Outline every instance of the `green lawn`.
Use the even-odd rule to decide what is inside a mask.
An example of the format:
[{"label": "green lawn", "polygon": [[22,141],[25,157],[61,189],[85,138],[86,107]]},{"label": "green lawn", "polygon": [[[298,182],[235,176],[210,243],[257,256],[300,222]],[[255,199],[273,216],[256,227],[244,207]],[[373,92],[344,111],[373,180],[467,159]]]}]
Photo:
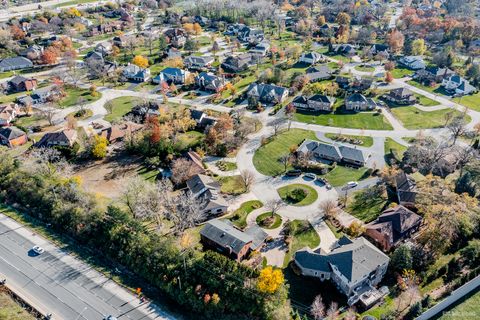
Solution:
[{"label": "green lawn", "polygon": [[362,167],[363,168],[355,169],[338,165],[332,170],[325,175],[323,175],[328,181],[331,185],[335,187],[344,185],[350,181],[358,181],[364,179],[364,175],[367,169]]},{"label": "green lawn", "polygon": [[478,319],[480,316],[480,307],[479,309],[480,301],[480,291],[476,290],[478,291],[472,295],[470,295],[465,299],[461,299],[461,302],[451,309],[445,312],[438,320],[449,320],[472,319]]},{"label": "green lawn", "polygon": [[248,214],[252,212],[254,210],[262,207],[263,205],[262,201],[256,200],[252,200],[242,203],[242,205],[238,209],[234,211],[231,217],[229,218],[232,223],[239,228],[244,229],[247,225],[246,219],[247,219]]},{"label": "green lawn", "polygon": [[349,139],[359,140],[363,142],[360,146],[367,147],[371,147],[373,144],[373,138],[368,136],[347,135],[343,134],[325,133],[325,136],[330,139],[339,141],[349,143],[348,138]]},{"label": "green lawn", "polygon": [[137,170],[137,174],[141,176],[144,180],[148,181],[155,182],[157,177],[159,173],[158,169],[143,167],[143,166]]},{"label": "green lawn", "polygon": [[[276,189],[281,198],[288,203],[297,206],[304,206],[309,205],[313,203],[318,199],[318,195],[315,189],[307,185],[301,184],[292,184]],[[300,189],[304,191],[306,195],[301,201],[297,202],[292,201],[289,195],[292,191],[297,190],[295,189]]]},{"label": "green lawn", "polygon": [[335,236],[338,239],[342,237],[344,235],[342,231],[338,230],[332,223],[330,220],[326,219],[324,220],[326,224]]},{"label": "green lawn", "polygon": [[442,94],[444,93],[440,85],[437,85],[433,87],[429,86],[426,86],[414,80],[408,80],[407,83],[418,88],[431,93],[436,94]]},{"label": "green lawn", "polygon": [[256,219],[256,223],[261,227],[267,229],[274,229],[279,228],[282,222],[282,218],[278,214],[274,214],[272,218],[272,212],[266,212],[259,215]]},{"label": "green lawn", "polygon": [[279,175],[284,173],[284,167],[279,160],[282,156],[289,154],[289,149],[294,146],[298,146],[305,139],[317,140],[315,133],[311,131],[299,129],[291,129],[291,130],[283,132],[272,138],[272,140],[258,149],[254,154],[253,161],[255,168],[261,173],[265,175],[272,176]]},{"label": "green lawn", "polygon": [[81,4],[94,2],[97,0],[71,0],[73,1],[64,2],[53,6],[53,8],[57,8],[61,7],[70,6],[78,4]]},{"label": "green lawn", "polygon": [[117,121],[119,120],[130,111],[134,106],[142,101],[142,99],[137,97],[125,96],[123,97],[116,98],[110,101],[113,105],[113,109],[111,114],[107,114],[105,117],[105,120],[111,122]]},{"label": "green lawn", "polygon": [[286,267],[291,260],[294,253],[300,249],[305,247],[309,247],[312,249],[316,248],[320,243],[320,239],[317,233],[308,221],[304,220],[293,220],[289,222],[291,230],[289,234],[291,235],[291,241],[289,245],[289,250],[286,254],[284,260],[284,267]]},{"label": "green lawn", "polygon": [[409,69],[405,68],[397,67],[391,71],[392,76],[396,79],[397,79],[412,75],[413,73],[413,71]]},{"label": "green lawn", "polygon": [[14,300],[5,292],[0,292],[0,319],[5,320],[30,320],[36,319],[25,310]]},{"label": "green lawn", "polygon": [[8,71],[4,72],[0,72],[0,79],[9,78],[7,77],[12,77],[14,75],[14,71]]},{"label": "green lawn", "polygon": [[347,206],[346,211],[366,223],[370,222],[377,218],[385,207],[387,203],[386,197],[376,194],[373,195],[369,192],[362,190],[355,193],[349,196],[348,202]]},{"label": "green lawn", "polygon": [[217,161],[215,164],[218,169],[222,171],[232,171],[237,169],[237,165],[235,162],[231,162],[225,161],[219,160],[221,161]]},{"label": "green lawn", "polygon": [[18,92],[20,93],[15,93],[7,95],[0,95],[0,104],[7,103],[9,103],[15,101],[17,97],[23,96],[27,94],[24,92]]},{"label": "green lawn", "polygon": [[354,69],[361,72],[372,72],[376,69],[374,67],[368,66],[362,66],[358,65],[360,66],[355,66]]},{"label": "green lawn", "polygon": [[384,116],[376,112],[370,112],[348,113],[337,112],[326,114],[314,114],[300,113],[296,112],[294,118],[296,121],[326,126],[360,129],[381,130],[392,130],[393,128]]},{"label": "green lawn", "polygon": [[221,187],[220,191],[223,193],[232,195],[236,195],[244,193],[247,191],[245,186],[242,180],[240,175],[235,175],[237,176],[232,176],[218,177],[218,179],[221,185]]},{"label": "green lawn", "polygon": [[392,151],[396,153],[400,158],[402,158],[404,153],[407,149],[408,147],[405,146],[388,137],[385,139],[384,146],[385,154],[389,154]]},{"label": "green lawn", "polygon": [[179,151],[187,151],[196,147],[200,144],[201,144],[205,136],[206,135],[202,133],[197,131],[187,131],[189,132],[178,134],[180,135],[176,138],[178,139],[175,145],[175,149]]},{"label": "green lawn", "polygon": [[[390,108],[395,117],[408,129],[416,129],[439,128],[445,126],[445,115],[451,112],[456,116],[461,115],[461,112],[449,108],[427,112],[428,111],[422,111],[417,108],[413,106],[405,106],[401,107]],[[471,120],[470,116],[466,115],[467,122],[470,122]]]},{"label": "green lawn", "polygon": [[84,102],[82,103],[87,104],[93,102],[101,98],[102,94],[98,91],[95,97],[90,94],[90,90],[86,89],[76,88],[66,88],[65,90],[66,96],[60,100],[58,104],[60,108],[65,108],[77,105],[83,98]]},{"label": "green lawn", "polygon": [[418,100],[418,103],[423,106],[429,107],[430,106],[436,106],[440,104],[440,103],[423,95],[419,94],[415,94]]},{"label": "green lawn", "polygon": [[476,111],[480,111],[480,93],[476,93],[476,94],[459,97],[453,99],[453,101],[469,108]]}]

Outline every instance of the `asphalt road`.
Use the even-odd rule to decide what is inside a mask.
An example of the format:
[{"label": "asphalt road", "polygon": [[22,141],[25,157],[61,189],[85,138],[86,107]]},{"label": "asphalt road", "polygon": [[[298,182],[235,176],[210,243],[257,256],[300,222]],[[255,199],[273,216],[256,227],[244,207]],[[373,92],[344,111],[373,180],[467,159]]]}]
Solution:
[{"label": "asphalt road", "polygon": [[[0,215],[0,278],[6,278],[9,287],[26,299],[43,313],[52,313],[54,320],[60,319],[71,320],[99,320],[108,315],[113,315],[120,319],[130,319],[134,320],[149,319],[179,319],[161,311],[156,305],[146,302],[142,303],[133,295],[86,264],[66,253],[43,238],[3,215]],[[45,250],[44,254],[36,255],[30,249],[35,245],[41,245]]]}]

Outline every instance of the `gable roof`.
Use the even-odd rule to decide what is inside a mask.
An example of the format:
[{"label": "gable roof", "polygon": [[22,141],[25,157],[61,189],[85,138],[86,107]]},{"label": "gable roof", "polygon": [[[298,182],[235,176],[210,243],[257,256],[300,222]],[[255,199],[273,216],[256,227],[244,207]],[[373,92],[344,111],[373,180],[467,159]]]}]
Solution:
[{"label": "gable roof", "polygon": [[0,128],[0,135],[4,137],[6,139],[10,141],[11,140],[13,140],[25,135],[26,133],[14,126],[9,126],[11,127],[6,127]]},{"label": "gable roof", "polygon": [[338,146],[340,153],[344,159],[352,160],[364,163],[365,159],[362,151],[358,149],[347,146]]},{"label": "gable roof", "polygon": [[72,129],[64,129],[66,130],[61,130],[59,131],[46,133],[36,144],[36,147],[47,147],[52,144],[56,144],[60,142],[62,142],[66,143],[70,145],[73,144],[74,140],[76,139],[77,135],[76,131]]},{"label": "gable roof", "polygon": [[14,57],[6,58],[0,61],[0,68],[8,68],[12,67],[19,68],[24,66],[25,65],[31,66],[33,65],[32,61],[24,57],[18,56]]},{"label": "gable roof", "polygon": [[254,242],[252,236],[237,229],[231,224],[221,220],[212,220],[207,222],[200,232],[200,235],[219,245],[224,248],[229,249],[233,252],[237,254],[243,249],[246,244]]}]

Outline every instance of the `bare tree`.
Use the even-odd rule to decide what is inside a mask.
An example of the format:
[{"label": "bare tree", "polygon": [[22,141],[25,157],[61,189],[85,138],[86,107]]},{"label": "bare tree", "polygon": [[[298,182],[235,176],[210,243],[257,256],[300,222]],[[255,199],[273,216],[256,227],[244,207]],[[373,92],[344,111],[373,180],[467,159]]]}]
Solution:
[{"label": "bare tree", "polygon": [[339,316],[338,303],[334,302],[332,302],[329,307],[326,314],[326,318],[329,320],[335,320],[339,318]]},{"label": "bare tree", "polygon": [[172,170],[172,179],[175,184],[179,185],[184,183],[193,176],[202,172],[202,169],[197,166],[191,161],[184,158],[179,158],[173,161]]},{"label": "bare tree", "polygon": [[154,46],[155,46],[155,41],[157,40],[157,36],[154,33],[150,32],[144,32],[144,41],[145,45],[149,50],[150,56],[152,55],[152,51]]},{"label": "bare tree", "polygon": [[314,319],[317,320],[322,320],[325,315],[325,304],[323,303],[321,295],[317,295],[314,300],[310,308],[310,312]]},{"label": "bare tree", "polygon": [[452,119],[448,122],[446,126],[450,131],[452,135],[453,140],[452,144],[453,146],[456,142],[459,136],[460,136],[464,133],[465,133],[467,122],[464,114],[457,116]]},{"label": "bare tree", "polygon": [[287,154],[282,156],[277,160],[283,165],[284,169],[284,172],[286,172],[288,168],[292,161],[292,156],[291,154]]},{"label": "bare tree", "polygon": [[279,210],[285,206],[285,203],[280,199],[274,199],[266,202],[266,208],[271,212],[272,216],[273,217]]},{"label": "bare tree", "polygon": [[175,197],[175,202],[174,206],[171,206],[169,213],[170,220],[174,223],[174,229],[178,232],[182,232],[187,229],[193,227],[198,223],[205,220],[206,216],[203,210],[204,202],[201,198],[197,198],[192,195],[190,191],[185,193],[182,193]]},{"label": "bare tree", "polygon": [[255,180],[255,176],[253,172],[249,170],[243,170],[240,172],[240,176],[245,187],[247,191],[249,191],[251,186],[254,184]]},{"label": "bare tree", "polygon": [[319,204],[319,208],[324,214],[327,218],[332,219],[336,217],[338,213],[339,207],[338,209],[338,204],[335,200],[331,199],[328,199],[323,201]]},{"label": "bare tree", "polygon": [[45,119],[47,120],[49,125],[52,126],[54,125],[54,121],[55,117],[57,114],[58,113],[56,109],[51,104],[44,107],[41,111],[41,116]]},{"label": "bare tree", "polygon": [[58,150],[51,148],[38,148],[32,150],[29,154],[28,158],[26,158],[26,163],[25,168],[34,174],[41,174],[50,177],[54,176],[56,174],[67,178],[71,176],[73,172],[73,169],[70,163],[68,163]]},{"label": "bare tree", "polygon": [[286,120],[284,117],[277,117],[269,123],[270,127],[271,125],[274,131],[273,135],[276,136],[278,133],[282,128],[285,124]]}]

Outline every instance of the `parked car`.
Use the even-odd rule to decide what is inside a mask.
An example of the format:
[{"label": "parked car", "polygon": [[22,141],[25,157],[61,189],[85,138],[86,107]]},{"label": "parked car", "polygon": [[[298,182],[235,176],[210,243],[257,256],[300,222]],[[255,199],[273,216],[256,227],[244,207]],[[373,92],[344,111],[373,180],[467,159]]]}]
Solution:
[{"label": "parked car", "polygon": [[326,186],[327,190],[331,190],[332,188],[332,186],[328,183],[326,183]]},{"label": "parked car", "polygon": [[304,174],[304,177],[315,180],[317,177],[314,173],[308,173]]},{"label": "parked car", "polygon": [[118,318],[111,315],[109,315],[105,317],[104,316],[103,320],[118,320]]},{"label": "parked car", "polygon": [[37,245],[35,245],[32,249],[35,253],[40,254],[44,253],[46,251],[43,248]]},{"label": "parked car", "polygon": [[302,173],[302,171],[298,169],[293,169],[286,172],[287,177],[288,176],[297,177],[301,175]]},{"label": "parked car", "polygon": [[356,188],[354,187],[358,186],[358,182],[352,181],[351,181],[347,183],[347,187],[350,188]]}]

